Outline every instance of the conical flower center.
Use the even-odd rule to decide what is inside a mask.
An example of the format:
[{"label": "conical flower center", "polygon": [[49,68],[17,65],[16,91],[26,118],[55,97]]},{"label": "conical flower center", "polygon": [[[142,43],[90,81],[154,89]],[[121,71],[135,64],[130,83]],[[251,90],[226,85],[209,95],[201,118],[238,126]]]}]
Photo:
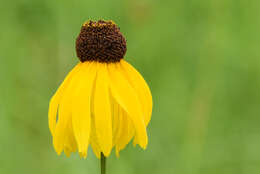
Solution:
[{"label": "conical flower center", "polygon": [[76,40],[76,49],[77,55],[81,62],[90,61],[96,61],[105,63],[118,62],[123,58],[126,52],[126,41],[124,37],[120,31],[119,27],[117,27],[115,23],[111,21],[106,21],[100,20],[96,22],[90,21],[86,22],[82,27],[79,35]]}]

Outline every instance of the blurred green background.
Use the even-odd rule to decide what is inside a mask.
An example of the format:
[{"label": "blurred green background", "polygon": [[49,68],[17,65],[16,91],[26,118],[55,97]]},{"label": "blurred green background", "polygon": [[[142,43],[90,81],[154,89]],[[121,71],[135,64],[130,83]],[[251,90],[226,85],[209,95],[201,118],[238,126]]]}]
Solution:
[{"label": "blurred green background", "polygon": [[112,19],[119,25],[128,42],[128,50],[125,58],[140,71],[151,87],[154,103],[152,120],[148,128],[149,138],[149,144],[146,151],[128,145],[126,149],[122,151],[118,160],[113,152],[108,161],[108,174],[142,174],[146,173],[189,174],[260,174],[260,53],[259,49],[260,41],[260,0],[254,0],[96,0],[60,1],[46,0],[42,1],[24,0],[5,1],[1,0],[0,15],[0,168],[0,174],[26,174],[30,173],[45,174],[94,174],[99,173],[99,162],[90,149],[88,159],[82,160],[76,153],[67,159],[64,154],[57,156],[53,148],[47,120],[48,104],[50,98],[66,75],[78,61],[75,52],[75,40],[83,23],[87,20]]}]

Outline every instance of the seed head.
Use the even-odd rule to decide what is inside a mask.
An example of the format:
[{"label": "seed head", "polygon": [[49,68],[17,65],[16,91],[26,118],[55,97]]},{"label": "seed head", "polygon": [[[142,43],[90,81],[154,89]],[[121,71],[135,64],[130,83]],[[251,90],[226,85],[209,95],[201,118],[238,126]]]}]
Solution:
[{"label": "seed head", "polygon": [[78,36],[76,40],[76,48],[77,56],[81,62],[90,61],[96,61],[105,63],[118,62],[123,58],[127,50],[126,45],[126,41],[119,28],[113,21],[108,21],[100,20],[96,22],[91,20],[84,23]]}]

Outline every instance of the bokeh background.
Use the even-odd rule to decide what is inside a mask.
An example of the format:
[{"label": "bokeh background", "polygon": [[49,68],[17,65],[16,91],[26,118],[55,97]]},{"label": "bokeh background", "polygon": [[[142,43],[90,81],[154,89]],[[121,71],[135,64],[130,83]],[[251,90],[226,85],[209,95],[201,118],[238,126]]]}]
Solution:
[{"label": "bokeh background", "polygon": [[78,61],[75,52],[75,40],[81,26],[86,20],[111,19],[117,23],[126,37],[128,44],[128,49],[125,59],[135,66],[142,74],[150,86],[153,96],[154,104],[152,120],[148,128],[149,138],[149,144],[146,152],[129,144],[126,149],[122,151],[118,160],[113,152],[108,161],[108,173],[112,174],[162,174],[260,174],[260,168],[260,38],[260,0],[95,0],[60,1],[46,0],[41,1],[31,0],[1,0],[0,15],[0,174],[7,174],[48,174],[94,174],[99,173],[99,162],[89,148],[89,157],[83,161],[76,153],[67,159],[64,154],[57,156],[53,148],[47,120],[48,104],[50,98],[66,75]]}]

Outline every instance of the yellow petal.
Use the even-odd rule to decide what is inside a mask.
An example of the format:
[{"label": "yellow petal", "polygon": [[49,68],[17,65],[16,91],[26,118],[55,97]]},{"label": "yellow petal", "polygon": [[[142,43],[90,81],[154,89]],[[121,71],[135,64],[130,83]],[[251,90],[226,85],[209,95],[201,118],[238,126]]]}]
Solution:
[{"label": "yellow petal", "polygon": [[71,152],[76,152],[77,148],[77,144],[75,139],[74,134],[72,127],[72,121],[71,116],[68,122],[67,127],[65,129],[65,136],[66,136],[64,144],[64,150],[65,154],[69,157]]},{"label": "yellow petal", "polygon": [[97,158],[100,159],[101,155],[101,150],[98,140],[96,133],[95,123],[94,110],[94,104],[93,100],[94,101],[95,85],[94,86],[92,91],[91,102],[91,126],[90,139],[90,143],[93,151]]},{"label": "yellow petal", "polygon": [[129,81],[131,85],[135,90],[138,95],[138,97],[143,109],[145,125],[146,124],[147,126],[151,118],[152,110],[152,96],[149,88],[147,84],[139,72],[132,66],[124,60],[121,60],[120,63],[123,68],[124,73]]},{"label": "yellow petal", "polygon": [[[91,124],[91,129],[90,142],[92,149],[97,158],[100,159],[101,151],[101,149],[99,145],[96,133],[96,131],[94,119],[90,120],[92,121]],[[93,115],[92,119],[94,117]]]},{"label": "yellow petal", "polygon": [[72,115],[72,121],[73,129],[78,146],[78,150],[80,154],[83,158],[87,156],[87,151],[89,143],[89,139],[91,128],[91,98],[92,90],[94,85],[94,81],[96,76],[96,67],[95,63],[91,63],[85,62],[84,69],[82,75],[80,79],[79,86],[75,91],[73,98],[73,102],[72,107],[73,108]]},{"label": "yellow petal", "polygon": [[65,147],[64,148],[64,152],[67,157],[70,157],[71,150],[69,148]]},{"label": "yellow petal", "polygon": [[87,154],[86,150],[85,152],[79,152],[80,158],[82,158],[86,159]]},{"label": "yellow petal", "polygon": [[120,136],[117,142],[116,147],[116,154],[119,158],[119,152],[123,149],[124,149],[127,144],[129,143],[132,138],[134,134],[134,128],[132,122],[132,121],[127,114],[122,108],[120,108],[121,112],[120,116],[121,116],[122,119],[120,125]]},{"label": "yellow petal", "polygon": [[120,131],[123,130],[119,127],[121,127],[122,117],[120,110],[120,108],[118,104],[112,96],[111,95],[110,100],[112,104],[112,115],[113,121],[112,121],[113,137],[113,147],[114,147],[116,143],[117,143],[121,133]]},{"label": "yellow petal", "polygon": [[80,64],[79,64],[75,66],[67,76],[51,99],[50,102],[49,107],[49,111],[48,115],[49,119],[49,128],[52,134],[53,136],[56,125],[57,116],[58,106],[60,102],[60,101],[65,89],[66,89],[71,80],[79,70],[79,67],[82,65]]},{"label": "yellow petal", "polygon": [[98,71],[96,81],[95,91],[94,98],[94,110],[95,124],[97,137],[101,148],[105,156],[107,156],[110,154],[112,147],[112,128],[111,109],[109,91],[108,86],[107,65],[105,64],[98,64]]},{"label": "yellow petal", "polygon": [[82,66],[80,66],[79,71],[78,73],[74,75],[66,89],[63,92],[61,100],[59,105],[58,112],[58,121],[56,126],[55,129],[53,137],[53,144],[56,151],[58,155],[61,153],[64,148],[64,144],[66,139],[66,130],[68,123],[69,119],[70,120],[72,112],[72,108],[71,106],[73,102],[72,99],[72,97],[75,91],[75,89],[79,88],[79,83],[82,76],[83,72]]},{"label": "yellow petal", "polygon": [[108,65],[109,75],[109,83],[111,91],[113,96],[122,108],[127,112],[133,123],[136,131],[136,135],[138,138],[138,143],[142,148],[146,148],[148,140],[147,138],[145,122],[144,123],[143,115],[140,102],[136,93],[127,80],[123,75],[121,72],[121,67],[120,67],[115,64],[110,64]]}]

